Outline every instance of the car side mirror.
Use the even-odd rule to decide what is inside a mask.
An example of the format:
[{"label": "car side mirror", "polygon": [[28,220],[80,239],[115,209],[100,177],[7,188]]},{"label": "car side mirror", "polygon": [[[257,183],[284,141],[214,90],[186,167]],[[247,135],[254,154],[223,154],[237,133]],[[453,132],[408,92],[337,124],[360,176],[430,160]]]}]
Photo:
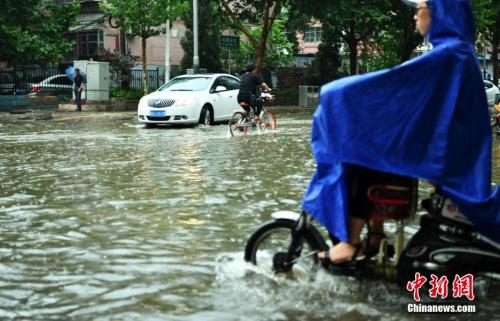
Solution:
[{"label": "car side mirror", "polygon": [[215,90],[215,92],[219,92],[226,91],[227,89],[226,87],[222,86],[217,86]]}]

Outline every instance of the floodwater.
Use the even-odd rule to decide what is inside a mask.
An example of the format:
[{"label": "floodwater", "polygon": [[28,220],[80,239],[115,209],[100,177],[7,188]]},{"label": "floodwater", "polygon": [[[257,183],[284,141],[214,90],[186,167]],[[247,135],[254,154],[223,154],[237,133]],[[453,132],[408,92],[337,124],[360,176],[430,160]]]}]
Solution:
[{"label": "floodwater", "polygon": [[[271,275],[251,273],[252,267],[243,261],[243,249],[248,236],[275,211],[281,209],[296,210],[314,168],[309,145],[311,113],[278,114],[278,133],[228,138],[225,125],[209,127],[144,129],[130,114],[85,114],[81,117],[71,115],[61,120],[0,122],[0,320],[197,320],[204,321],[359,320],[436,320],[437,315],[410,315],[403,310],[408,302],[397,286],[380,281],[363,281],[321,273],[315,282],[296,282],[276,279]],[[496,299],[488,299],[489,291],[486,285],[476,293],[476,297],[486,296],[475,318],[493,320],[499,316]],[[500,139],[494,147],[494,182],[500,183]],[[470,319],[471,315],[451,315],[451,319]]]}]

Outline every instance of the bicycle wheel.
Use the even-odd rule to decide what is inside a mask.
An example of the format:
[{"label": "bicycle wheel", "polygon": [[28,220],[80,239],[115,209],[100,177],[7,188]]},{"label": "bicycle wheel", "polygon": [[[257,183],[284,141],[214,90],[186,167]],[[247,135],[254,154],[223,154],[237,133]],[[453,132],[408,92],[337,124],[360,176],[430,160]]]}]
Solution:
[{"label": "bicycle wheel", "polygon": [[313,277],[319,266],[319,261],[317,257],[316,252],[322,249],[321,242],[314,237],[312,233],[306,233],[302,246],[299,258],[294,263],[288,264],[287,259],[287,252],[292,240],[292,232],[297,222],[292,220],[278,219],[265,224],[255,231],[247,242],[245,249],[245,260],[252,263],[262,269],[264,273],[284,275],[288,278],[296,279],[309,278]]},{"label": "bicycle wheel", "polygon": [[264,112],[259,125],[262,132],[272,130],[272,131],[276,129],[277,127],[277,123],[275,114],[271,112],[265,111]]},{"label": "bicycle wheel", "polygon": [[240,112],[235,112],[232,116],[230,120],[228,125],[231,136],[239,136],[246,135],[246,134],[248,130],[248,123],[244,113]]}]

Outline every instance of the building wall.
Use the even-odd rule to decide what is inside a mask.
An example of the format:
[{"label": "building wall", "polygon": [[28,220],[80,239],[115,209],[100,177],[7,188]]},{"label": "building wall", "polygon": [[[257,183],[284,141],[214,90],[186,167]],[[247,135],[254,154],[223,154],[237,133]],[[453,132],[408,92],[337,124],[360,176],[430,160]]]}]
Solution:
[{"label": "building wall", "polygon": [[[125,48],[121,48],[122,42],[119,28],[114,28],[109,25],[107,19],[103,19],[104,13],[96,13],[82,13],[78,15],[77,20],[80,24],[76,26],[70,31],[76,32],[102,31],[103,35],[102,44],[103,48],[110,51],[118,51],[129,52],[135,56],[142,57],[142,45],[141,38],[132,36],[125,32]],[[164,34],[148,38],[146,46],[147,65],[165,66],[165,49],[166,45],[165,28],[165,24],[160,27]],[[181,20],[175,20],[172,24],[170,32],[171,36],[170,41],[170,64],[179,66],[184,54],[180,41],[184,36],[187,28]],[[74,60],[79,57],[73,57]]]},{"label": "building wall", "polygon": [[[173,22],[171,29],[170,48],[170,65],[180,65],[182,59],[184,54],[180,41],[184,36],[187,28],[182,21],[178,20]],[[147,64],[163,66],[165,65],[165,54],[166,41],[165,32],[161,35],[149,38],[148,39],[146,45]],[[127,36],[127,41],[128,47],[131,53],[136,56],[142,56],[142,47],[141,38]],[[165,26],[163,25],[161,30],[165,30]]]}]

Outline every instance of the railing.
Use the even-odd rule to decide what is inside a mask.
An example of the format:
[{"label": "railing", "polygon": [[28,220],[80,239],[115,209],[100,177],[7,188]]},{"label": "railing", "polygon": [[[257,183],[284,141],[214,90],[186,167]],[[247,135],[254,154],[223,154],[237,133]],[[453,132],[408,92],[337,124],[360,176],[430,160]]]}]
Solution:
[{"label": "railing", "polygon": [[[122,77],[117,73],[111,73],[111,79],[110,86],[114,88],[124,88],[139,89],[143,89],[143,71],[134,69],[129,76]],[[164,84],[164,73],[160,73],[159,69],[154,70],[147,70],[148,84],[148,90],[150,91],[158,89],[162,85]]]},{"label": "railing", "polygon": [[[72,96],[72,89],[73,85],[72,80],[65,76],[65,70],[67,66],[56,67],[52,67],[32,65],[24,65],[10,68],[6,70],[0,70],[0,95],[25,94],[30,93],[40,95]],[[133,69],[127,77],[121,77],[116,73],[111,73],[110,87],[117,88],[143,89],[143,74],[142,70]],[[164,72],[160,73],[159,69],[147,70],[148,80],[148,91],[154,91],[164,84]]]},{"label": "railing", "polygon": [[26,66],[15,66],[15,67],[0,71],[0,94],[6,95],[35,93],[41,95],[55,95],[70,96],[72,91],[72,81],[64,75],[64,68],[32,65]]}]

